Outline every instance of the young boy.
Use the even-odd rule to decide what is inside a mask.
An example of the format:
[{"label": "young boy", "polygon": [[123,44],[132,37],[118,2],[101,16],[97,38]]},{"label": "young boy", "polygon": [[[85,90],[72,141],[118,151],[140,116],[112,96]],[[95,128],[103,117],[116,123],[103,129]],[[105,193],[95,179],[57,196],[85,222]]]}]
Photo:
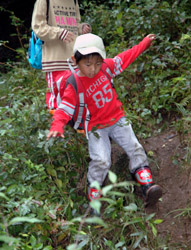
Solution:
[{"label": "young boy", "polygon": [[[153,183],[152,176],[148,164],[147,157],[143,148],[138,141],[130,124],[126,120],[122,104],[118,99],[116,92],[109,79],[108,74],[113,78],[122,72],[143,52],[147,49],[155,38],[155,34],[150,34],[143,39],[140,43],[132,48],[117,55],[116,57],[107,59],[103,42],[101,38],[93,34],[87,34],[77,37],[73,50],[74,54],[72,58],[74,62],[78,65],[79,70],[75,73],[83,85],[85,98],[86,113],[90,118],[87,126],[88,119],[83,115],[84,125],[88,139],[89,152],[91,160],[89,164],[88,172],[87,176],[89,185],[87,194],[90,201],[101,196],[100,191],[89,186],[96,180],[102,186],[111,165],[111,149],[110,138],[123,148],[130,160],[129,169],[137,181],[141,186],[146,205],[154,205],[162,195],[162,191],[161,187]],[[66,86],[60,107],[55,112],[51,128],[47,137],[47,141],[51,137],[60,136],[64,138],[63,128],[72,118],[77,108],[77,95],[72,83]],[[72,81],[71,77],[66,81],[69,83]]]}]

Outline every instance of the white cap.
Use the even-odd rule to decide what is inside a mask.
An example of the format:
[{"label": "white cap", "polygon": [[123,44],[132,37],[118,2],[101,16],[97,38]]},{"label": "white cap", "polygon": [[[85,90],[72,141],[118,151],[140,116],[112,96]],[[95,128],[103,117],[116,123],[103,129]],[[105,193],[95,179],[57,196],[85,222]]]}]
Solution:
[{"label": "white cap", "polygon": [[103,41],[99,36],[89,33],[87,34],[86,34],[78,36],[76,40],[73,48],[73,52],[74,54],[78,51],[83,55],[85,55],[93,53],[97,53],[104,59],[106,58],[106,54],[105,49],[103,42]]}]

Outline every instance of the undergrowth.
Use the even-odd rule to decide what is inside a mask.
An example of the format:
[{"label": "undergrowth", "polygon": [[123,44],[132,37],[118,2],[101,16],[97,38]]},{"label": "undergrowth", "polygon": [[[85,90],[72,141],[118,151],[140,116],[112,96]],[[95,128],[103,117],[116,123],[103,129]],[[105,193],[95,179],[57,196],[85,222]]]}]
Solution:
[{"label": "undergrowth", "polygon": [[[3,77],[4,82],[9,82],[6,93],[2,92],[2,97],[0,128],[1,143],[0,148],[1,159],[0,172],[1,185],[0,194],[1,203],[0,208],[1,219],[0,226],[0,233],[1,249],[83,249],[118,249],[130,247],[135,250],[144,245],[153,246],[153,237],[157,235],[157,224],[162,222],[153,218],[154,214],[149,216],[144,214],[141,201],[133,195],[134,183],[130,181],[119,181],[115,173],[109,172],[110,184],[106,185],[102,191],[104,195],[102,199],[92,204],[94,208],[103,210],[103,218],[92,218],[88,212],[89,205],[86,196],[86,173],[89,159],[87,153],[87,143],[85,137],[76,133],[70,128],[66,129],[64,141],[60,139],[45,141],[51,119],[45,107],[45,84],[44,75],[31,69],[23,68],[21,64],[16,71],[10,72]],[[112,238],[115,233],[115,240]]]},{"label": "undergrowth", "polygon": [[[125,180],[126,172],[109,172],[108,181],[103,190],[103,198],[91,204],[95,209],[101,210],[103,216],[99,218],[91,217],[89,212],[90,208],[86,196],[86,176],[89,159],[86,139],[68,127],[65,132],[65,139],[52,139],[47,142],[46,137],[50,126],[51,118],[46,109],[45,103],[46,83],[45,76],[42,72],[31,69],[26,60],[26,44],[17,50],[20,56],[17,63],[6,63],[6,74],[2,74],[0,78],[0,136],[1,140],[0,151],[0,249],[5,250],[21,249],[26,250],[34,250],[41,249],[45,250],[100,249],[128,249],[171,250],[167,243],[157,235],[157,225],[163,222],[159,219],[154,218],[154,214],[145,215],[142,200],[134,194],[135,183],[130,180]],[[190,53],[191,43],[190,23],[183,5],[176,1],[171,4],[163,1],[143,1],[137,4],[126,1],[110,1],[109,4],[113,6],[111,11],[105,3],[96,6],[93,1],[83,1],[85,15],[91,24],[94,32],[103,37],[108,55],[111,57],[137,43],[148,33],[155,33],[157,38],[152,47],[142,55],[122,74],[115,81],[115,87],[121,101],[123,102],[128,119],[132,122],[136,134],[141,138],[146,138],[155,132],[160,133],[162,129],[169,124],[175,128],[186,148],[184,164],[189,167],[191,150],[190,133],[190,101],[191,97],[190,86],[191,77],[189,73],[191,61]],[[190,213],[190,208],[186,208],[183,215]],[[187,7],[189,1],[183,1]]]}]

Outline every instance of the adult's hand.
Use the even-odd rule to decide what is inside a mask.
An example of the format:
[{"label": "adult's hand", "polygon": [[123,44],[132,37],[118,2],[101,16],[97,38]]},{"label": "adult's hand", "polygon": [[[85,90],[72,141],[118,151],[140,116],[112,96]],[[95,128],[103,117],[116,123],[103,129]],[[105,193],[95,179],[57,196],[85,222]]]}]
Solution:
[{"label": "adult's hand", "polygon": [[69,43],[74,41],[76,37],[77,36],[73,35],[75,34],[69,31],[68,32],[64,40],[65,42]]},{"label": "adult's hand", "polygon": [[90,33],[91,32],[91,28],[90,25],[86,24],[85,23],[82,27],[82,33],[85,34]]}]

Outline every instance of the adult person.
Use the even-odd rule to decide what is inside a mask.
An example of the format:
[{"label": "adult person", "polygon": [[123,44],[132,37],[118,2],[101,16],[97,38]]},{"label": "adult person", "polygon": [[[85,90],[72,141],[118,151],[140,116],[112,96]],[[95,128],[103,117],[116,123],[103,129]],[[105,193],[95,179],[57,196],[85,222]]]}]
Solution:
[{"label": "adult person", "polygon": [[32,18],[32,28],[36,35],[43,41],[44,41],[42,49],[42,71],[46,73],[47,87],[46,100],[47,108],[50,110],[55,110],[58,106],[60,102],[59,85],[59,79],[66,74],[66,72],[69,68],[67,61],[67,59],[71,57],[73,52],[73,47],[76,37],[81,34],[85,34],[91,32],[91,27],[86,23],[80,23],[81,19],[78,1],[70,0],[36,0],[34,7]]}]

